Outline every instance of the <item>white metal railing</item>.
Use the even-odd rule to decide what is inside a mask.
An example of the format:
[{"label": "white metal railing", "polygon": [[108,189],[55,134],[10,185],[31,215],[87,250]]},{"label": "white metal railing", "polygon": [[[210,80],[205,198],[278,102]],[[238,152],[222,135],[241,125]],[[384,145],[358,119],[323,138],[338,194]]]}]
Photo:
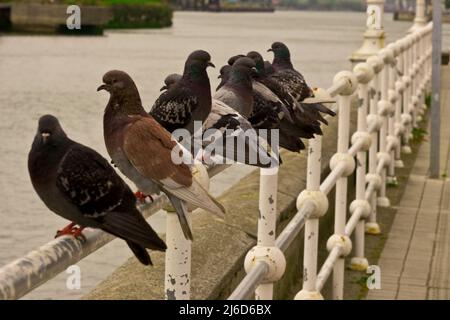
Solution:
[{"label": "white metal railing", "polygon": [[[332,96],[337,96],[338,126],[337,151],[330,160],[331,171],[321,182],[322,136],[308,140],[307,187],[297,198],[297,213],[276,238],[277,169],[261,169],[258,230],[258,244],[246,255],[245,268],[247,274],[228,299],[244,299],[255,293],[257,299],[273,299],[273,284],[281,278],[285,269],[286,262],[283,254],[304,227],[305,231],[303,269],[303,289],[296,295],[296,299],[322,299],[321,290],[329,277],[333,272],[333,299],[342,299],[344,287],[344,260],[352,250],[351,234],[355,234],[355,255],[351,260],[351,267],[356,270],[366,270],[368,263],[364,251],[364,233],[376,234],[380,232],[376,217],[376,206],[389,206],[389,201],[386,197],[386,181],[395,182],[395,167],[402,167],[401,152],[411,152],[409,144],[413,127],[417,125],[424,111],[425,91],[431,77],[431,36],[432,24],[430,23],[382,49],[379,53],[354,67],[353,72],[343,71],[335,75],[332,86],[326,91]],[[86,241],[82,243],[69,236],[60,237],[0,269],[0,299],[18,299],[24,295],[112,240],[112,236],[98,230],[85,229]],[[190,274],[191,242],[184,239],[175,215],[168,213],[166,238],[167,242],[165,292],[167,299],[190,299]],[[328,256],[318,273],[318,246],[319,220],[328,210],[329,205],[327,195],[336,187],[334,233],[327,242]],[[347,205],[347,177],[356,171],[356,199]],[[166,204],[166,198],[162,196],[142,208],[146,217],[160,209]],[[358,106],[357,130],[350,138],[350,111],[356,99]],[[208,170],[212,177],[226,167],[218,166]],[[347,222],[347,210],[352,214]]]},{"label": "white metal railing", "polygon": [[[272,299],[272,284],[282,276],[286,263],[282,254],[287,249],[286,232],[292,240],[305,227],[303,270],[303,289],[296,295],[295,299],[322,299],[321,291],[332,272],[332,299],[343,299],[344,289],[344,259],[353,250],[350,236],[354,233],[355,250],[350,265],[352,269],[365,271],[369,265],[364,252],[365,233],[379,234],[380,230],[376,217],[376,206],[390,206],[389,200],[386,196],[386,182],[395,182],[395,167],[402,167],[400,148],[403,142],[403,152],[411,152],[409,144],[413,127],[417,126],[425,108],[425,92],[431,77],[431,37],[432,23],[416,29],[412,33],[380,50],[378,54],[368,58],[366,62],[357,64],[352,71],[342,71],[334,77],[333,85],[327,90],[330,95],[338,97],[338,132],[337,151],[330,160],[331,171],[320,184],[322,137],[309,139],[306,189],[298,195],[297,204],[298,212],[275,241],[275,248],[271,242],[265,245],[263,241],[264,233],[258,233],[258,245],[247,254],[245,264],[247,275],[230,296],[229,300],[246,299],[255,291],[256,298]],[[327,211],[329,205],[327,195],[335,186],[335,217],[334,234],[327,240],[329,255],[317,273],[319,220]],[[356,190],[355,199],[347,206],[347,177],[356,171]],[[350,138],[350,109],[356,95],[358,103],[357,130]],[[264,211],[265,196],[276,193],[276,185],[266,185],[264,194],[260,193],[260,210]],[[350,220],[346,220],[347,210],[351,213]],[[261,174],[261,185],[267,177]]]}]

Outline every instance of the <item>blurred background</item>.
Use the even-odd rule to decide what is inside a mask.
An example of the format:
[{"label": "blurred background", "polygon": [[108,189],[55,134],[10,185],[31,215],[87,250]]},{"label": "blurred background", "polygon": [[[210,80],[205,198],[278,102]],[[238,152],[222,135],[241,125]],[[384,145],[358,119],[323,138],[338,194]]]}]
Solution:
[{"label": "blurred background", "polygon": [[[283,41],[290,48],[294,66],[301,71],[311,86],[329,87],[335,72],[352,68],[348,58],[361,44],[366,24],[366,1],[350,0],[330,0],[222,1],[178,0],[174,1],[134,0],[30,1],[7,2],[0,0],[0,108],[2,115],[0,125],[0,267],[51,240],[57,231],[68,222],[50,212],[36,195],[30,183],[27,168],[27,158],[39,117],[48,113],[57,116],[70,137],[97,150],[106,157],[102,128],[103,111],[108,99],[108,94],[95,92],[104,73],[112,69],[124,70],[130,74],[138,86],[145,107],[148,111],[157,97],[165,76],[175,72],[182,73],[185,57],[195,49],[208,50],[217,68],[208,71],[213,89],[218,85],[218,70],[230,56],[254,50],[261,52],[266,59],[271,60],[272,56],[266,52],[273,41]],[[116,240],[79,263],[82,271],[82,289],[72,291],[65,288],[66,274],[62,274],[25,297],[25,299],[78,299],[131,256],[124,242]],[[385,5],[384,26],[387,36],[386,43],[398,39],[406,33],[414,16],[414,1],[402,0],[388,0]],[[231,182],[236,181],[252,169],[242,167],[230,169],[213,181],[213,193],[218,194]],[[66,10],[68,4],[79,4],[81,8],[81,30],[67,30],[65,23],[68,16]],[[164,215],[156,215],[149,221],[158,231],[164,234]],[[443,30],[443,48],[449,48],[450,31],[448,23]],[[449,7],[450,0],[441,4]]]}]

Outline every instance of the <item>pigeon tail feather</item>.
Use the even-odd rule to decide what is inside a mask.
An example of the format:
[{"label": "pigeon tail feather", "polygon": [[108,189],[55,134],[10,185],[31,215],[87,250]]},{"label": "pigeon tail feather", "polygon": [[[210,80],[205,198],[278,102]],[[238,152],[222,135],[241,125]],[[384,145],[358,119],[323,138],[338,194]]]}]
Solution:
[{"label": "pigeon tail feather", "polygon": [[163,251],[167,248],[163,240],[161,240],[157,234],[144,219],[139,211],[136,208],[133,214],[120,212],[108,212],[103,218],[102,229],[114,235],[127,241],[133,242],[148,249]]},{"label": "pigeon tail feather", "polygon": [[170,193],[176,197],[185,201],[193,205],[201,208],[217,215],[221,218],[223,218],[225,213],[225,208],[205,190],[195,178],[193,178],[191,186],[182,188],[172,188],[164,187],[165,190]]},{"label": "pigeon tail feather", "polygon": [[149,254],[146,249],[142,246],[136,243],[130,241],[126,241],[127,244],[134,254],[137,259],[144,265],[153,265],[152,261]]},{"label": "pigeon tail feather", "polygon": [[185,203],[181,200],[170,194],[167,195],[175,210],[177,214],[180,224],[181,228],[186,239],[186,240],[190,240],[193,241],[193,237],[191,229],[189,223],[187,219],[187,209]]}]

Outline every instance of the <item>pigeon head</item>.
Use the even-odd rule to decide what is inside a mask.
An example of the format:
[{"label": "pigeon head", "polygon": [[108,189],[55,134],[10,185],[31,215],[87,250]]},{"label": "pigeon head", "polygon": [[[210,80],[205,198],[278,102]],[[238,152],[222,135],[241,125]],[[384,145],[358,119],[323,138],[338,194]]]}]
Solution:
[{"label": "pigeon head", "polygon": [[210,66],[215,67],[211,61],[211,57],[209,53],[203,50],[198,50],[191,53],[188,57],[185,64],[184,75],[185,76],[191,79],[195,79],[207,77],[206,69]]},{"label": "pigeon head", "polygon": [[229,82],[236,84],[244,84],[248,87],[252,87],[251,80],[251,74],[256,71],[256,66],[255,62],[251,59],[247,57],[242,57],[237,59],[231,68],[229,76]]},{"label": "pigeon head", "polygon": [[232,66],[235,62],[236,61],[240,58],[245,57],[245,55],[241,54],[240,54],[230,57],[227,63],[228,63],[228,65]]},{"label": "pigeon head", "polygon": [[43,115],[39,120],[38,125],[38,129],[35,137],[34,142],[40,145],[53,145],[57,143],[66,139],[67,137],[66,133],[63,130],[58,120],[55,116],[51,115]]},{"label": "pigeon head", "polygon": [[169,90],[172,86],[182,78],[182,76],[178,74],[171,74],[165,78],[164,83],[165,85],[159,90],[161,91],[165,90]]},{"label": "pigeon head", "polygon": [[111,95],[116,94],[114,95],[119,95],[126,91],[137,91],[137,89],[134,82],[129,75],[125,72],[117,70],[111,70],[104,74],[103,79],[103,84],[98,87],[96,91],[104,90],[108,91]]},{"label": "pigeon head", "polygon": [[142,107],[139,93],[135,84],[131,77],[125,72],[117,70],[110,70],[103,77],[103,84],[98,87],[96,91],[105,90],[110,93],[110,99],[108,106],[114,109],[119,110],[119,109],[127,114],[138,114],[142,113]]},{"label": "pigeon head", "polygon": [[273,52],[275,56],[275,57],[286,58],[290,58],[290,53],[288,48],[284,43],[280,42],[274,42],[268,50],[268,52]]},{"label": "pigeon head", "polygon": [[265,72],[264,62],[263,57],[259,53],[255,51],[252,51],[247,54],[247,57],[253,60],[255,64],[255,66],[259,74],[264,74]]},{"label": "pigeon head", "polygon": [[220,70],[220,74],[218,77],[218,79],[221,79],[221,81],[217,88],[216,87],[216,91],[219,89],[228,81],[230,72],[232,67],[229,65],[223,65]]}]

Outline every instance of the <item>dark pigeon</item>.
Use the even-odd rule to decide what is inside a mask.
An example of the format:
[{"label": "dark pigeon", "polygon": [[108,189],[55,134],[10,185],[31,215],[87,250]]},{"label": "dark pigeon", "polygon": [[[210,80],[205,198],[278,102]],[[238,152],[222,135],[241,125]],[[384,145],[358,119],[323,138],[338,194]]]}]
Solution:
[{"label": "dark pigeon", "polygon": [[[313,91],[307,84],[301,73],[295,70],[291,61],[290,52],[287,46],[283,43],[279,42],[274,42],[268,51],[272,51],[274,54],[274,58],[272,64],[274,71],[270,76],[288,91],[297,101],[301,102],[307,98],[314,97]],[[327,108],[323,104],[317,103],[311,104],[301,104],[302,107],[310,110],[309,114],[314,114],[316,120],[326,123],[320,113],[326,113],[334,117],[335,113]]]},{"label": "dark pigeon", "polygon": [[261,83],[272,91],[282,102],[286,107],[290,116],[289,118],[285,117],[281,120],[281,127],[291,134],[301,138],[312,138],[314,134],[322,134],[320,127],[320,123],[315,118],[315,113],[310,111],[312,109],[302,107],[294,98],[286,88],[281,85],[271,77],[266,74],[266,69],[264,61],[261,55],[258,52],[252,51],[247,54],[247,56],[255,61],[257,71],[253,75],[253,79]]},{"label": "dark pigeon", "polygon": [[211,110],[211,95],[210,82],[206,70],[210,66],[214,67],[210,60],[212,60],[208,52],[201,50],[197,50],[190,54],[186,61],[182,78],[169,90],[161,94],[154,104],[150,112],[153,117],[170,132],[180,128],[188,129],[192,134],[194,130],[194,121],[205,121]]},{"label": "dark pigeon", "polygon": [[245,57],[246,56],[242,54],[238,54],[238,55],[233,56],[229,58],[227,62],[229,66],[233,66],[236,61],[240,58]]},{"label": "dark pigeon", "polygon": [[[252,78],[252,73],[256,72],[254,61],[247,57],[242,57],[235,61],[230,71],[227,83],[214,94],[214,98],[221,100],[241,114],[247,117],[252,126],[256,129],[264,129],[268,130],[275,129],[281,129],[280,124],[285,115],[289,115],[289,112],[279,98],[269,89],[266,86]],[[298,138],[298,144],[291,143],[293,142],[285,143],[287,132],[280,132],[279,141],[280,146],[292,151],[299,151],[305,147]],[[251,65],[253,69],[249,70],[244,68],[245,65]]]},{"label": "dark pigeon", "polygon": [[[103,157],[95,151],[68,138],[55,117],[50,114],[40,117],[38,129],[28,159],[28,168],[33,186],[39,196],[49,209],[61,216],[74,222],[57,235],[67,234],[80,235],[84,227],[97,228],[125,240],[130,248],[141,263],[145,265],[152,264],[150,257],[145,248],[161,251],[167,249],[165,244],[146,221],[136,207],[136,199],[132,191]],[[72,228],[76,224],[81,227],[76,229]]]},{"label": "dark pigeon", "polygon": [[[204,189],[193,175],[196,166],[190,153],[172,139],[171,134],[150,115],[146,113],[141,103],[140,95],[134,82],[128,74],[122,71],[113,70],[106,73],[103,78],[104,83],[96,90],[107,90],[111,95],[104,114],[104,133],[105,143],[109,154],[120,171],[136,184],[139,190],[145,194],[149,195],[163,191],[168,197],[176,211],[184,234],[186,238],[192,240],[193,238],[186,216],[187,211],[186,203],[205,209],[222,217],[225,211],[222,205],[218,202]],[[173,154],[181,154],[182,158],[180,162],[174,161],[172,154],[173,150],[178,151]],[[179,88],[178,82],[167,92],[171,92],[175,88]]]},{"label": "dark pigeon", "polygon": [[[257,133],[249,121],[235,110],[217,99],[213,99],[212,102],[211,112],[205,122],[203,127],[205,131],[201,147],[210,151],[212,147],[209,143],[213,136],[209,129],[217,129],[217,133],[221,133],[220,137],[214,136],[214,143],[216,144],[215,153],[215,157],[219,156],[240,163],[266,168],[273,166],[278,165],[278,161],[270,156],[267,152],[261,145]],[[164,79],[166,89],[170,89],[176,82],[181,79],[181,75],[175,74],[171,74]],[[245,152],[239,153],[235,148],[231,149],[226,147],[234,146],[245,145]],[[211,155],[205,152],[202,155],[202,160],[211,159]],[[248,73],[254,64],[250,61],[246,61],[250,63]],[[191,141],[191,146],[195,143]]]}]

